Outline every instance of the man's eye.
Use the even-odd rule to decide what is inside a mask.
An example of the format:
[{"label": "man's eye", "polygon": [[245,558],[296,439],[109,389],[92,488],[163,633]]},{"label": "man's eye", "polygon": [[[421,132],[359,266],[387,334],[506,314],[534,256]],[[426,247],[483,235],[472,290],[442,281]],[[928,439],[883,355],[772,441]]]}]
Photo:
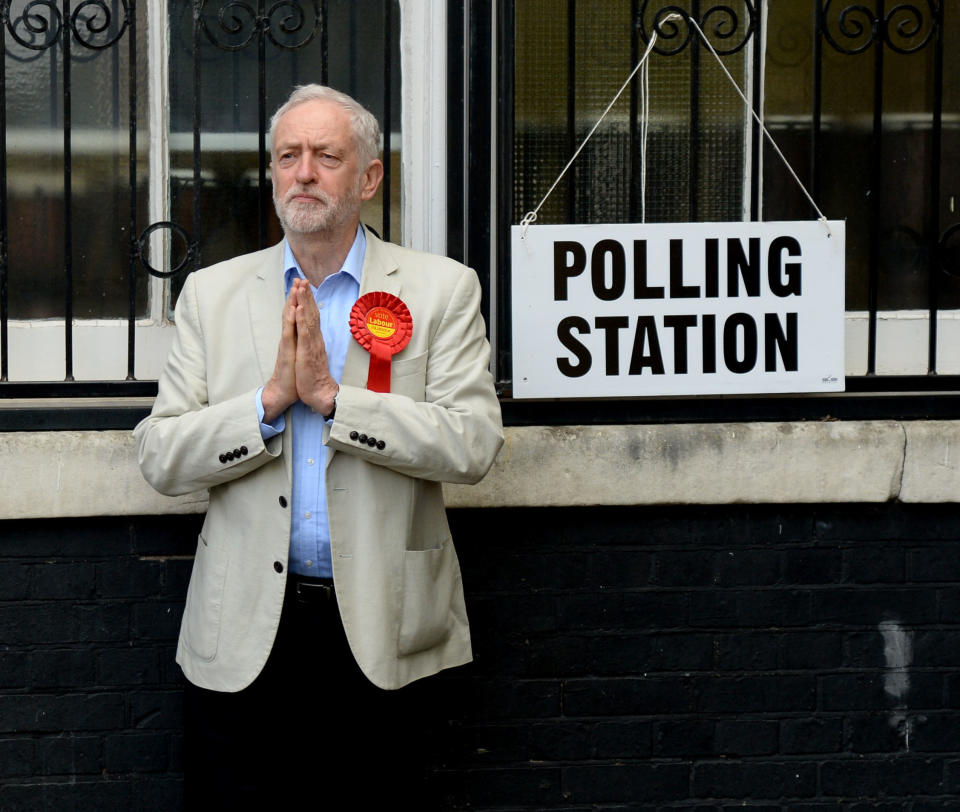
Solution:
[{"label": "man's eye", "polygon": [[323,153],[320,157],[321,162],[328,167],[335,167],[339,165],[341,161],[339,157],[328,153]]}]

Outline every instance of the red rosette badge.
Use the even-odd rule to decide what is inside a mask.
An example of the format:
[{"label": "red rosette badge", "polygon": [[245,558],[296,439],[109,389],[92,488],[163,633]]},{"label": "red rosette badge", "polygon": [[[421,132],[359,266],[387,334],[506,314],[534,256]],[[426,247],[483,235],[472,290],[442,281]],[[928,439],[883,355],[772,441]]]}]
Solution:
[{"label": "red rosette badge", "polygon": [[373,392],[390,392],[391,363],[392,356],[406,347],[412,334],[412,317],[405,303],[396,296],[384,291],[373,291],[365,294],[354,304],[350,316],[350,326],[353,336],[370,354],[367,388]]}]

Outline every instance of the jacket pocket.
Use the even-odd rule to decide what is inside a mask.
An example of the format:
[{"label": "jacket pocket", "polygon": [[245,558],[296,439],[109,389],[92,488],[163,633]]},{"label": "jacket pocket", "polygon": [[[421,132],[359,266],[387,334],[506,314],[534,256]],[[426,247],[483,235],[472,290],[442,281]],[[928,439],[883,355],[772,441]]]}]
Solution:
[{"label": "jacket pocket", "polygon": [[423,550],[408,550],[404,552],[404,573],[402,607],[398,643],[398,653],[402,656],[425,650],[441,644],[449,635],[452,622],[451,604],[458,570],[451,555],[452,545],[448,539],[439,549]]},{"label": "jacket pocket", "polygon": [[182,626],[183,641],[198,658],[211,662],[216,656],[219,640],[223,597],[228,561],[226,554],[223,550],[209,546],[201,534],[199,540],[187,593]]},{"label": "jacket pocket", "polygon": [[425,383],[428,352],[413,357],[393,360],[391,366],[391,393],[404,395],[418,402],[423,401],[425,397]]}]

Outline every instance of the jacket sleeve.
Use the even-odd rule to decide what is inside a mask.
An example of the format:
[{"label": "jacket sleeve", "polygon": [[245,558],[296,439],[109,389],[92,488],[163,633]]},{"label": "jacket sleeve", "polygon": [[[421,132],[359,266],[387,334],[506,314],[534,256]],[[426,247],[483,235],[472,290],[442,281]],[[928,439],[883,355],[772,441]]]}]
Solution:
[{"label": "jacket sleeve", "polygon": [[480,286],[474,272],[464,267],[428,348],[425,374],[424,401],[417,401],[402,394],[372,392],[356,386],[341,386],[335,419],[327,430],[326,443],[333,448],[415,478],[460,483],[476,483],[486,474],[504,440],[500,409],[489,367],[490,351],[480,310]]},{"label": "jacket sleeve", "polygon": [[242,392],[216,403],[208,401],[208,348],[205,344],[196,274],[189,274],[176,306],[176,332],[168,359],[158,382],[158,394],[151,413],[134,430],[140,468],[146,480],[160,493],[177,495],[212,487],[245,475],[281,455],[281,436],[275,437],[265,443],[261,437],[255,399],[256,389]]}]

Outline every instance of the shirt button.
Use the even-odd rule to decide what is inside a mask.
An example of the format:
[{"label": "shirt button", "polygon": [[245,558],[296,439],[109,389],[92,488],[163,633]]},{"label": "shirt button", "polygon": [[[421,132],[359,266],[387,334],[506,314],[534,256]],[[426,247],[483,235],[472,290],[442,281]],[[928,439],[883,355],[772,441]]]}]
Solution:
[{"label": "shirt button", "polygon": [[307,464],[311,466],[313,465],[315,461],[314,460],[313,458],[308,458],[307,460]]},{"label": "shirt button", "polygon": [[313,562],[310,560],[306,560],[304,564],[308,567],[312,567]]},{"label": "shirt button", "polygon": [[306,519],[310,519],[311,518],[311,514],[309,511],[304,514],[304,515]]}]

